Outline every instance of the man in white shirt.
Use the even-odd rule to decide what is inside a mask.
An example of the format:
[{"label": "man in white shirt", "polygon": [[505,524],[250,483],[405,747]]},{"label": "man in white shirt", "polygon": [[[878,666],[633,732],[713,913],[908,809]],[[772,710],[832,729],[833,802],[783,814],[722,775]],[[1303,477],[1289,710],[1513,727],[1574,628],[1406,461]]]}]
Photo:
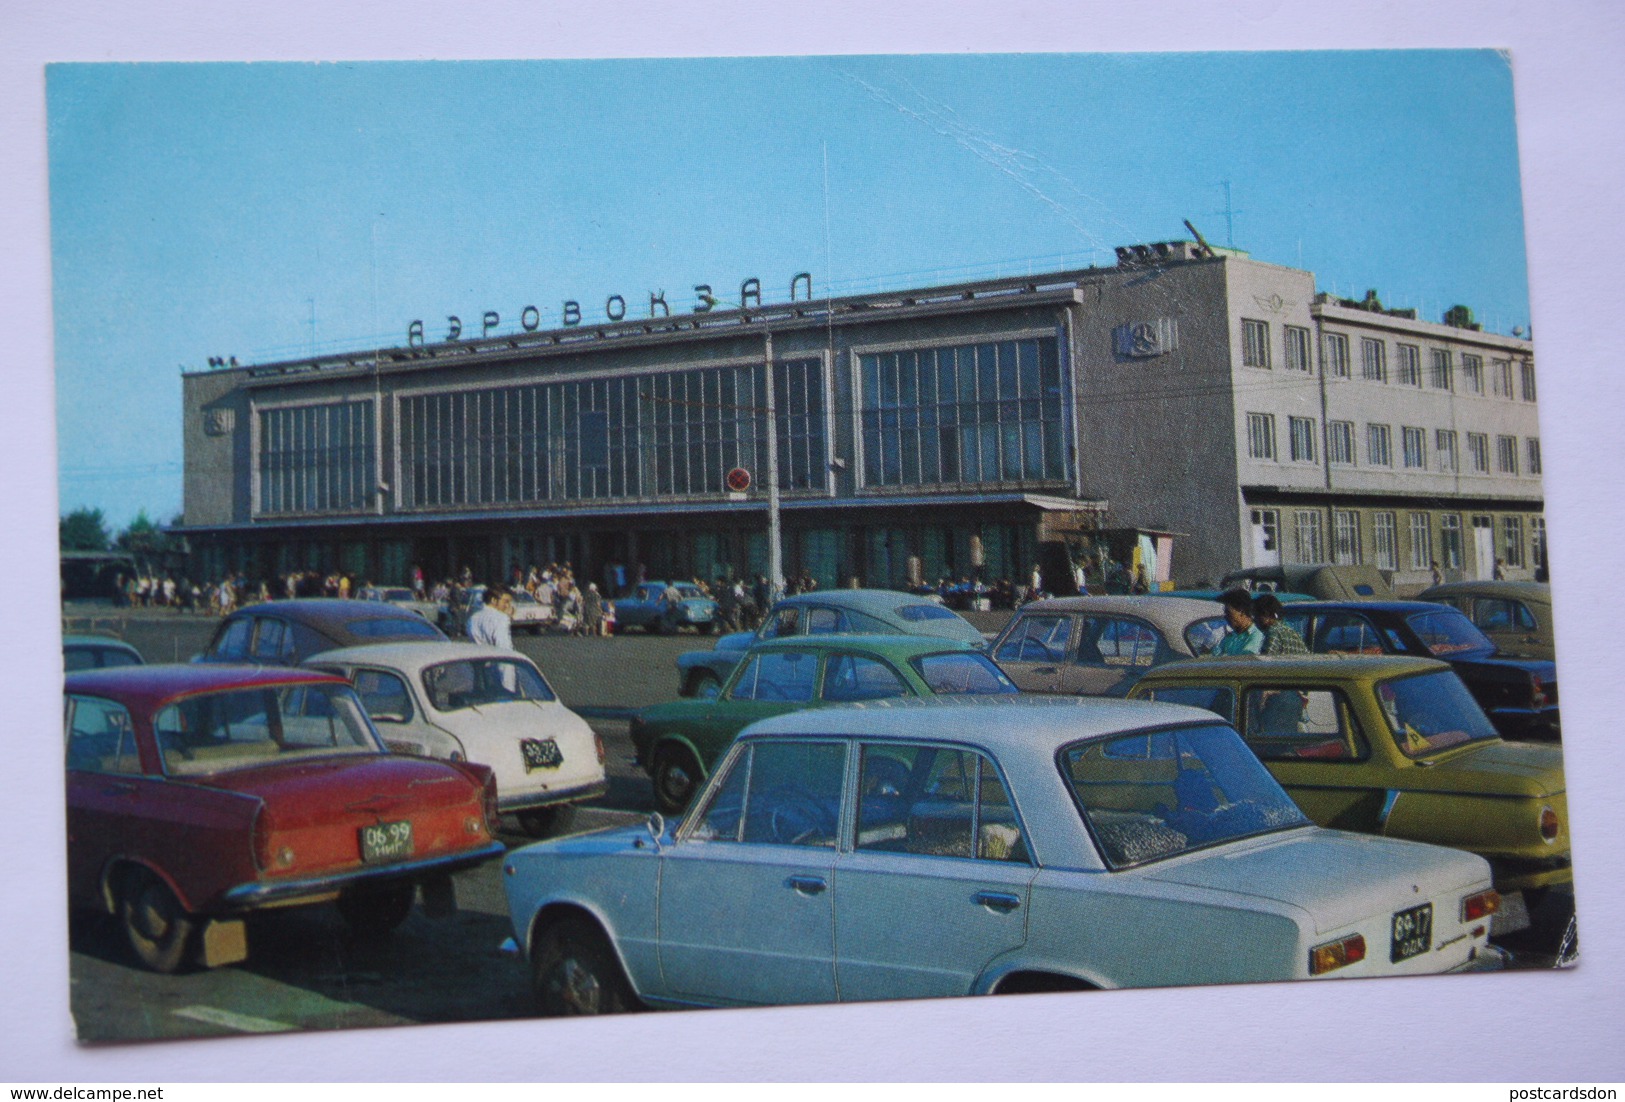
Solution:
[{"label": "man in white shirt", "polygon": [[507,590],[500,586],[491,586],[485,593],[482,607],[468,619],[467,633],[472,642],[514,651],[511,635],[512,600]]}]

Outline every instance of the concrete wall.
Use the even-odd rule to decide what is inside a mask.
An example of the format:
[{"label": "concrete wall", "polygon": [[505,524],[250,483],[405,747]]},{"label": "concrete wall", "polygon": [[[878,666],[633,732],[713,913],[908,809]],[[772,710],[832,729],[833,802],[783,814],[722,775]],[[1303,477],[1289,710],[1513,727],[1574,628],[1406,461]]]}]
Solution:
[{"label": "concrete wall", "polygon": [[[1099,283],[1084,289],[1083,302],[1073,310],[1082,497],[1109,501],[1108,526],[1152,528],[1180,533],[1174,544],[1172,576],[1180,581],[1216,575],[1232,565],[1240,537],[1237,515],[1235,414],[1230,389],[1232,339],[1227,326],[1225,260],[1214,260],[1105,273]],[[1156,356],[1124,355],[1114,341],[1114,329],[1139,324],[1156,325],[1166,320],[1178,324],[1178,347]]]}]

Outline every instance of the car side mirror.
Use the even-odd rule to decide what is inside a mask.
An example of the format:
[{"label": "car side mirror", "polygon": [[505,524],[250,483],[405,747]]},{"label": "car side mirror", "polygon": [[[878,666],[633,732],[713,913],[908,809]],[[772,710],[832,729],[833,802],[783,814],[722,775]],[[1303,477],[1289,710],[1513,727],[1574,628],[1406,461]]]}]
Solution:
[{"label": "car side mirror", "polygon": [[664,835],[666,826],[664,817],[657,811],[651,813],[645,825],[657,851],[661,849],[661,841]]}]

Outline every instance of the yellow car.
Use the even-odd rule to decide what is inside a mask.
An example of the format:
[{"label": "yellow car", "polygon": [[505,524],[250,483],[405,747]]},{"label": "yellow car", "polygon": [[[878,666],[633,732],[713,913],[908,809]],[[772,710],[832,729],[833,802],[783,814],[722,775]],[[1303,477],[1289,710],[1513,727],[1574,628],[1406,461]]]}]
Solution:
[{"label": "yellow car", "polygon": [[1414,657],[1246,657],[1176,662],[1148,670],[1129,697],[1205,707],[1229,721],[1307,816],[1322,826],[1446,845],[1486,857],[1504,902],[1494,932],[1507,934],[1528,925],[1528,912],[1554,887],[1573,884],[1561,747],[1503,741],[1448,663]]}]

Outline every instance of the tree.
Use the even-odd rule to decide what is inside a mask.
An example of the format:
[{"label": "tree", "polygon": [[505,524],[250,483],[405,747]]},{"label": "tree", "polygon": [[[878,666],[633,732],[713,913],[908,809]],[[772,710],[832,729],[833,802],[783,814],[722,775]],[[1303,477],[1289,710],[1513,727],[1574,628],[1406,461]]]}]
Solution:
[{"label": "tree", "polygon": [[59,549],[66,551],[105,551],[109,549],[110,536],[102,509],[79,508],[61,518],[59,524]]},{"label": "tree", "polygon": [[138,559],[153,560],[166,548],[168,537],[149,517],[143,508],[127,528],[119,534],[116,543],[117,549],[134,554]]}]

